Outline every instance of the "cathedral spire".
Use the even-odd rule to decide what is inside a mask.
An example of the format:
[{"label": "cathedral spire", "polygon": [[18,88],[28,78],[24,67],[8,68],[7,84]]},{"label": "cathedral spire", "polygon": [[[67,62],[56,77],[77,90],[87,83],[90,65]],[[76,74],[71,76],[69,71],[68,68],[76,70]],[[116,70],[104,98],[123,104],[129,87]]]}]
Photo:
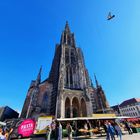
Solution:
[{"label": "cathedral spire", "polygon": [[40,84],[41,80],[41,77],[42,67],[41,65],[39,72],[37,76],[36,83],[36,85]]},{"label": "cathedral spire", "polygon": [[99,87],[98,81],[95,74],[94,75],[96,86],[97,87]]},{"label": "cathedral spire", "polygon": [[66,21],[65,30],[65,32],[70,32],[70,30],[69,26],[68,21]]},{"label": "cathedral spire", "polygon": [[71,33],[69,26],[68,21],[66,21],[65,28],[63,32],[62,33],[60,43],[63,44],[68,45],[72,47],[76,47],[75,44],[76,46],[75,42],[74,33]]}]

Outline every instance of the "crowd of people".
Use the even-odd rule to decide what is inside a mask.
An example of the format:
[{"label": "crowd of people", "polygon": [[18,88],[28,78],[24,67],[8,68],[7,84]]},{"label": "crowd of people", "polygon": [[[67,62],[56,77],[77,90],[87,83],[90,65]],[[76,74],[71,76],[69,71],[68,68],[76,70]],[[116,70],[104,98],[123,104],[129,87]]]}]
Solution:
[{"label": "crowd of people", "polygon": [[[46,136],[47,140],[62,140],[62,129],[63,131],[61,123],[57,121],[53,120],[51,126],[49,126],[47,127],[47,131]],[[68,140],[72,140],[72,126],[69,124],[71,123],[67,123],[66,129],[67,131]]]},{"label": "crowd of people", "polygon": [[106,134],[107,138],[106,136],[106,140],[111,140],[109,139],[114,140],[115,140],[115,134],[116,134],[118,138],[119,135],[120,139],[121,140],[122,140],[122,132],[120,126],[116,123],[113,124],[113,125],[108,121],[106,121],[104,125],[104,127]]},{"label": "crowd of people", "polygon": [[[119,124],[114,121],[104,121],[104,124],[102,124],[102,128],[103,126],[106,134],[106,140],[115,140],[115,134],[118,138],[119,137],[120,140],[122,140],[122,129],[120,125],[121,124]],[[49,131],[47,131],[47,140],[51,140],[49,139],[54,140],[52,139],[57,140],[62,140],[62,126],[60,122],[54,121],[53,121],[50,128],[49,127]],[[74,132],[77,130],[75,129],[74,131],[74,126],[69,123],[67,123],[66,127],[68,140],[72,140],[72,131]],[[124,121],[123,124],[125,128],[126,130],[127,128],[128,133],[131,134],[133,133],[131,127],[127,121]],[[87,126],[89,126],[88,123],[84,123],[84,129],[89,130],[87,129],[91,129]],[[88,134],[86,133],[85,133],[86,135]],[[76,137],[75,133],[74,134]]]},{"label": "crowd of people", "polygon": [[[62,127],[61,123],[55,120],[53,120],[51,124],[51,126],[47,126],[46,135],[46,139],[49,140],[62,140]],[[11,137],[10,137],[13,130],[11,127],[11,129],[7,129],[7,128],[5,125],[4,127],[0,127],[0,140],[11,140]],[[69,122],[68,124],[67,122],[67,126],[66,127],[68,140],[72,140],[72,127]]]},{"label": "crowd of people", "polygon": [[10,140],[10,137],[9,137],[12,131],[12,129],[8,129],[5,127],[0,127],[0,140]]},{"label": "crowd of people", "polygon": [[[77,131],[78,133],[79,128],[83,127],[84,130],[86,130],[85,133],[86,137],[88,135],[92,136],[88,133],[88,129],[91,133],[92,131],[90,131],[94,126],[98,127],[99,131],[101,127],[104,130],[106,134],[106,140],[115,140],[116,135],[120,140],[122,140],[122,134],[123,136],[122,129],[122,128],[128,131],[128,135],[129,133],[131,135],[133,132],[131,128],[132,128],[132,122],[131,124],[126,120],[120,123],[118,123],[114,121],[104,120],[101,121],[99,120],[93,122],[95,123],[87,121],[83,123],[79,123],[82,124],[77,126],[77,122],[74,122],[76,121],[69,123],[71,122],[60,122],[56,120],[53,120],[51,124],[52,125],[47,126],[46,131],[46,139],[49,140],[62,140],[62,138],[63,130],[64,128],[66,132],[68,140],[72,140],[72,134],[73,132],[73,136],[77,136]],[[13,129],[8,129],[5,127],[0,127],[0,140],[10,140],[10,136],[12,132]],[[64,127],[62,129],[62,124],[63,126]],[[93,136],[95,133],[93,132]]]},{"label": "crowd of people", "polygon": [[106,135],[106,140],[115,140],[115,134],[118,138],[119,137],[120,140],[122,140],[122,134],[123,136],[122,130],[124,130],[128,131],[129,134],[133,134],[133,133],[130,123],[126,120],[120,123],[118,123],[114,121],[110,121],[106,120],[106,122],[105,120],[103,125]]}]

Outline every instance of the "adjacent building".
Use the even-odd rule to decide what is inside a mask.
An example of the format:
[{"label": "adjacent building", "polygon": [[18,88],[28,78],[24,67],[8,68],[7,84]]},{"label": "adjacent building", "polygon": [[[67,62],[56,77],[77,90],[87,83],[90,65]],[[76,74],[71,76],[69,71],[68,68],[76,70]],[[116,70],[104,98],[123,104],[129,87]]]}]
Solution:
[{"label": "adjacent building", "polygon": [[3,106],[5,107],[0,107],[0,121],[4,121],[8,119],[18,118],[19,114],[18,112],[14,110],[7,106]]},{"label": "adjacent building", "polygon": [[122,114],[121,114],[119,105],[113,105],[115,106],[111,106],[111,107],[113,110],[116,116],[122,116]]},{"label": "adjacent building", "polygon": [[116,115],[121,116],[136,117],[140,117],[140,98],[132,98],[124,101],[119,105],[113,106],[111,107],[114,111]]},{"label": "adjacent building", "polygon": [[124,101],[119,105],[121,114],[124,116],[136,117],[140,117],[140,98],[131,98],[133,99],[129,99]]},{"label": "adjacent building", "polygon": [[67,21],[64,31],[62,33],[60,43],[56,45],[54,58],[53,61],[49,76],[45,81],[41,81],[41,72],[42,68],[41,67],[36,80],[32,81],[30,86],[22,109],[21,118],[37,117],[41,115],[52,115],[58,118],[84,117],[88,116],[92,116],[93,113],[109,113],[111,110],[108,103],[104,92],[100,84],[99,85],[95,75],[96,87],[93,86],[91,79],[85,65],[84,58],[83,54],[81,49],[77,47],[75,40],[74,33],[71,33],[69,26]]}]

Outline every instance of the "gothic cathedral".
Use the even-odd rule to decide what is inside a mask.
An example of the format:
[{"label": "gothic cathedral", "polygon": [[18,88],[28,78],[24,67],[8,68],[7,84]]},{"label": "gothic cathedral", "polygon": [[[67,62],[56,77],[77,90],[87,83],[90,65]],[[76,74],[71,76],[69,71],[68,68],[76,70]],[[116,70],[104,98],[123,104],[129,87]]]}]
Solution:
[{"label": "gothic cathedral", "polygon": [[102,89],[101,85],[99,85],[95,75],[96,88],[94,87],[89,76],[88,71],[85,66],[83,54],[81,49],[76,46],[74,35],[70,30],[69,26],[67,21],[64,31],[61,36],[60,44],[56,45],[55,53],[51,69],[49,76],[45,81],[41,81],[41,68],[38,75],[36,80],[32,81],[27,94],[21,114],[21,118],[35,118],[42,115],[52,115],[58,118],[86,117],[91,116],[94,113],[110,113],[111,110],[108,103],[104,92]]}]

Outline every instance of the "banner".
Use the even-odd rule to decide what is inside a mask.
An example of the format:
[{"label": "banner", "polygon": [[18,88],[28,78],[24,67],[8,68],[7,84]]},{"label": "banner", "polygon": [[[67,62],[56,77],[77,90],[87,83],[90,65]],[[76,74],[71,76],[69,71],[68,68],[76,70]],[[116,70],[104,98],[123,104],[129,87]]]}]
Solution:
[{"label": "banner", "polygon": [[18,134],[22,136],[23,137],[28,137],[32,134],[33,134],[35,126],[35,121],[31,119],[26,119],[28,120],[25,120],[19,125],[18,130]]},{"label": "banner", "polygon": [[36,130],[35,128],[34,134],[46,134],[47,130],[48,132],[51,126],[52,121],[52,117],[50,116],[46,116],[44,117],[39,117],[37,123]]}]

